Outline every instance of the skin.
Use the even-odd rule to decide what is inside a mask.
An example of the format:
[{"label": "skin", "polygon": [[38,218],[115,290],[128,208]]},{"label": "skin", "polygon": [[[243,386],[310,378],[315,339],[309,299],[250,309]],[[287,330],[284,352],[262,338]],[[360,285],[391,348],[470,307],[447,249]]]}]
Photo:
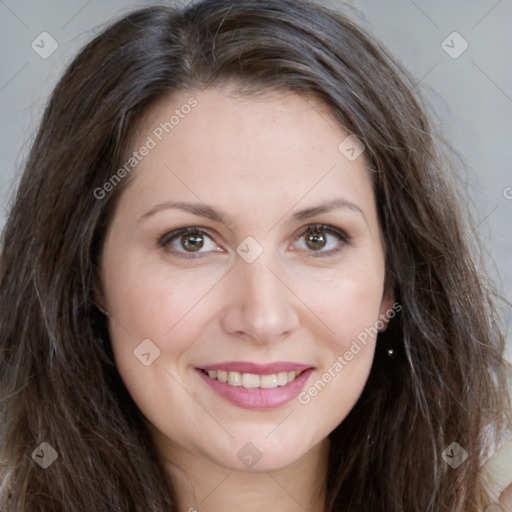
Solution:
[{"label": "skin", "polygon": [[[101,264],[102,287],[96,299],[108,315],[114,358],[129,392],[149,422],[149,428],[170,479],[179,483],[180,510],[196,509],[201,511],[278,509],[284,512],[322,509],[330,433],[344,420],[363,390],[373,359],[376,337],[370,336],[360,352],[305,406],[295,400],[274,410],[254,411],[236,407],[210,389],[196,372],[195,367],[229,361],[273,362],[291,361],[316,367],[304,389],[320,378],[349,348],[358,335],[389,311],[394,301],[384,290],[385,262],[371,179],[362,156],[350,162],[337,148],[348,135],[320,102],[284,91],[242,98],[228,87],[182,93],[159,101],[140,123],[134,148],[139,148],[155,128],[193,95],[199,104],[139,163],[120,199],[106,237]],[[180,236],[164,249],[157,242],[165,233],[186,226],[199,226],[209,231],[198,259],[184,259]],[[325,230],[327,257],[310,248],[299,231],[310,224],[328,224],[349,234],[347,244]],[[176,209],[164,208],[144,216],[156,206],[171,201],[196,201],[227,213],[231,221],[221,222]],[[341,196],[359,209],[343,207],[305,219],[293,219],[297,211],[321,205]],[[145,367],[133,354],[143,339],[151,339],[161,352],[151,365]],[[254,238],[264,251],[253,263],[246,263],[235,250],[248,235]],[[246,467],[236,455],[250,441],[263,456],[252,468]]]}]

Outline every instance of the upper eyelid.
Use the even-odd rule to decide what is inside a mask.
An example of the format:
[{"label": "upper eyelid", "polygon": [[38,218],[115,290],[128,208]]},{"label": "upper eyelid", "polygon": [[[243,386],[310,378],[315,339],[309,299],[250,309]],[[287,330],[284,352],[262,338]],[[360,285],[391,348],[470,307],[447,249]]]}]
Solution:
[{"label": "upper eyelid", "polygon": [[349,240],[350,238],[346,231],[340,228],[328,224],[316,223],[312,223],[314,224],[309,224],[302,228],[298,231],[296,236],[302,236],[310,230],[316,229],[321,230],[328,232],[334,233]]},{"label": "upper eyelid", "polygon": [[208,235],[209,237],[213,239],[213,237],[209,229],[204,227],[196,226],[186,226],[171,230],[163,234],[158,240],[158,244],[168,243],[177,237],[182,236],[189,233],[199,233]]}]

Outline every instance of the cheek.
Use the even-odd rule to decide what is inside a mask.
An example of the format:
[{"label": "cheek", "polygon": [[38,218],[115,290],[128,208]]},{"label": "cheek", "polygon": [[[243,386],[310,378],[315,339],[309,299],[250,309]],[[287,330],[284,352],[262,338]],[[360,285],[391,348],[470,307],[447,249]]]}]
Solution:
[{"label": "cheek", "polygon": [[162,421],[176,429],[181,422],[167,412],[171,403],[182,411],[184,416],[198,412],[191,406],[190,396],[179,383],[186,374],[188,351],[205,328],[200,318],[207,318],[203,305],[207,303],[204,299],[217,280],[211,275],[194,275],[181,271],[169,271],[168,267],[157,263],[136,265],[126,261],[121,264],[105,267],[105,283],[108,297],[109,329],[115,363],[129,393],[143,414],[151,421]]},{"label": "cheek", "polygon": [[354,254],[348,258],[337,268],[321,277],[317,275],[314,280],[311,276],[302,280],[302,287],[300,291],[303,297],[307,297],[308,304],[323,322],[326,328],[322,331],[328,335],[329,343],[338,350],[346,350],[357,336],[370,330],[375,334],[373,328],[378,320],[383,296],[384,274],[384,265],[380,258],[370,254],[366,257]]},{"label": "cheek", "polygon": [[[368,257],[348,262],[328,279],[309,287],[308,304],[325,326],[321,329],[317,320],[318,371],[299,397],[299,403],[318,411],[333,429],[345,418],[357,401],[366,383],[373,361],[382,296],[383,292],[384,270],[380,260]],[[305,293],[305,287],[301,293]]]},{"label": "cheek", "polygon": [[[222,273],[216,270],[207,272],[195,271],[173,270],[163,261],[153,261],[147,260],[138,265],[125,263],[107,268],[106,274],[108,278],[106,282],[108,295],[108,308],[111,315],[114,343],[119,339],[125,339],[128,334],[132,341],[141,341],[146,338],[152,339],[158,346],[163,348],[169,345],[169,340],[176,331],[187,327],[194,330],[198,322],[190,322],[186,320],[222,277]],[[179,345],[172,344],[174,348],[179,349]]]},{"label": "cheek", "polygon": [[339,352],[348,350],[354,340],[366,341],[371,345],[376,336],[375,325],[378,318],[382,294],[382,289],[379,282],[371,281],[363,285],[355,274],[344,278],[329,290],[329,302],[326,306],[325,323],[331,327],[333,334],[331,341]]}]

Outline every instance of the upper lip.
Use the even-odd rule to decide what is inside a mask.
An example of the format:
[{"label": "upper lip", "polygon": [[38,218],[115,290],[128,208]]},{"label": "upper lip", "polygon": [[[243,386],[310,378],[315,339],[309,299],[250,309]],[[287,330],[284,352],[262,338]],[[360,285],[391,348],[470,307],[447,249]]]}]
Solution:
[{"label": "upper lip", "polygon": [[296,371],[302,371],[313,367],[312,366],[293,362],[277,362],[266,364],[261,364],[249,362],[226,362],[217,364],[202,366],[197,368],[208,371],[221,370],[230,372],[249,373],[259,375],[267,375],[281,372]]}]

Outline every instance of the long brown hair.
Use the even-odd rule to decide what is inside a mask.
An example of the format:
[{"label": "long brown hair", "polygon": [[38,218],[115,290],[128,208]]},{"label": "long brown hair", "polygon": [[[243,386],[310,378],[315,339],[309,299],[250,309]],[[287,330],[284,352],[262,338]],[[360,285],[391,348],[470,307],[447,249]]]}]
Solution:
[{"label": "long brown hair", "polygon": [[[116,201],[128,179],[100,200],[95,193],[121,167],[139,119],[156,100],[175,91],[197,90],[229,82],[237,84],[239,93],[249,95],[280,88],[323,100],[344,128],[364,142],[368,168],[371,172],[386,250],[387,285],[403,308],[379,338],[373,367],[363,394],[347,418],[332,432],[327,487],[327,512],[479,511],[487,503],[479,479],[488,425],[498,431],[510,417],[505,393],[504,338],[499,328],[494,293],[482,273],[450,168],[433,133],[412,79],[373,39],[344,16],[312,4],[289,0],[208,0],[184,8],[150,7],[127,15],[94,38],[72,62],[52,94],[31,151],[3,233],[0,273],[0,507],[1,511],[177,511],[177,493],[168,483],[140,412],[131,399],[112,360],[104,319],[93,303],[93,290],[98,278],[98,256]],[[44,471],[31,457],[33,449],[45,441],[58,453],[58,459]],[[440,455],[455,440],[470,456],[456,470],[448,466]]]}]

